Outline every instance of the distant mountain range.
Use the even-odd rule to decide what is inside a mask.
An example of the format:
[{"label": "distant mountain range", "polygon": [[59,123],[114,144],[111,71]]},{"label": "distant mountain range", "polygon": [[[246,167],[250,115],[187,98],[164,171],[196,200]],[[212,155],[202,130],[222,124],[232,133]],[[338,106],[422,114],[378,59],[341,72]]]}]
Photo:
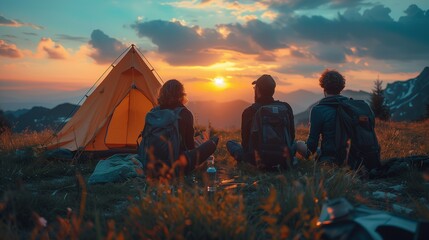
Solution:
[{"label": "distant mountain range", "polygon": [[[426,107],[429,102],[429,67],[427,67],[415,78],[404,81],[399,81],[387,84],[385,91],[385,100],[391,111],[391,119],[395,121],[412,121],[422,119],[426,112]],[[5,111],[4,115],[8,121],[12,124],[14,131],[22,131],[26,129],[39,131],[48,128],[53,128],[58,127],[65,123],[72,114],[77,110],[79,106],[67,103],[63,103],[51,109],[40,107],[34,107],[30,109],[22,109],[15,111]],[[240,128],[241,122],[241,115],[244,109],[252,104],[241,100],[229,101],[231,102],[199,101],[189,102],[187,106],[193,114],[197,125],[206,126],[210,123],[214,128],[221,129],[236,129]],[[310,111],[313,106],[323,97],[322,93],[316,93],[304,90],[300,90],[288,93],[277,92],[274,97],[279,100],[288,102],[292,106],[295,116],[295,124],[307,124]],[[364,91],[345,90],[341,93],[347,97],[364,100],[369,103],[371,94]]]},{"label": "distant mountain range", "polygon": [[26,130],[31,130],[40,131],[49,128],[54,129],[59,128],[68,121],[71,116],[78,110],[79,107],[80,106],[68,103],[64,103],[50,109],[43,107],[34,107],[29,110],[25,109],[21,109],[16,111],[7,111],[3,114],[11,124],[14,131],[19,132]]},{"label": "distant mountain range", "polygon": [[[342,90],[342,95],[346,97],[351,98],[358,100],[363,100],[367,102],[369,105],[371,94],[369,93],[364,91],[344,90],[343,92]],[[311,104],[305,111],[297,114],[295,114],[295,125],[304,124],[304,125],[308,124],[309,120],[310,110],[311,112],[312,107],[314,107],[322,97],[316,101]]]}]

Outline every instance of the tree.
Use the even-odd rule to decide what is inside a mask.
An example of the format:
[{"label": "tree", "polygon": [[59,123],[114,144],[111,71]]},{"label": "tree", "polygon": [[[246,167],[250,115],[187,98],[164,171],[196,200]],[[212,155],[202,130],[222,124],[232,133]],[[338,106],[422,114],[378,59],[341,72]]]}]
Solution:
[{"label": "tree", "polygon": [[427,103],[426,106],[426,118],[429,119],[429,103]]},{"label": "tree", "polygon": [[374,83],[374,87],[372,91],[371,99],[371,103],[370,105],[375,115],[375,117],[380,119],[381,120],[385,121],[389,120],[390,116],[390,110],[386,104],[385,105],[384,96],[384,90],[382,87],[383,80],[381,82],[378,78]]}]

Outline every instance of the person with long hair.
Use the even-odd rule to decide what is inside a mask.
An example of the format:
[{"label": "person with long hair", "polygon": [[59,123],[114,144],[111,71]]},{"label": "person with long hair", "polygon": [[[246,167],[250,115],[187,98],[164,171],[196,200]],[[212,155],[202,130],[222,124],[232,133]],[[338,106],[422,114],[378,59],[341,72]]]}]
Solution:
[{"label": "person with long hair", "polygon": [[[169,168],[174,168],[178,166],[185,170],[184,173],[187,174],[196,168],[200,164],[204,162],[209,156],[213,154],[217,146],[218,138],[215,136],[197,146],[194,139],[195,130],[194,129],[194,119],[192,114],[186,106],[187,100],[185,90],[183,84],[174,78],[164,83],[159,92],[158,101],[158,106],[154,107],[147,115],[142,140],[145,153],[147,159],[143,160],[143,164],[150,170],[155,170],[155,175],[166,175],[160,172],[160,167]],[[157,131],[160,132],[165,130],[165,126],[159,127],[163,122],[168,122],[169,117],[173,117],[174,130],[178,130],[178,139],[174,133],[170,135],[167,132],[166,136],[155,136]],[[152,163],[157,162],[157,167]],[[151,142],[151,138],[155,140]],[[147,153],[152,150],[152,153]],[[169,151],[174,153],[168,153]],[[175,149],[177,147],[180,149]]]}]

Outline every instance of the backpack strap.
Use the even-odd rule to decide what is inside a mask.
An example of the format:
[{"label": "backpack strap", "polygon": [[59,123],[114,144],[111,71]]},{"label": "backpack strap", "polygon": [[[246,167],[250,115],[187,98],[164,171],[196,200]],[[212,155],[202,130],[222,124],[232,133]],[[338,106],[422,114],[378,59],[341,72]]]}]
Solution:
[{"label": "backpack strap", "polygon": [[173,110],[175,114],[177,117],[177,119],[175,123],[176,130],[179,137],[180,146],[181,145],[183,144],[184,149],[187,150],[188,150],[186,144],[183,143],[183,139],[180,133],[179,128],[179,123],[180,115],[181,111],[186,107],[178,106],[180,107],[177,107]]}]

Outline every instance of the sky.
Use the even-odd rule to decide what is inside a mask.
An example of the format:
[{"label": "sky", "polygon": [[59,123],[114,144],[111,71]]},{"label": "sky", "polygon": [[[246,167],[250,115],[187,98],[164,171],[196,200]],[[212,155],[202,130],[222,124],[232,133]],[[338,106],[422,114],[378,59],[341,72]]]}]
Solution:
[{"label": "sky", "polygon": [[302,89],[321,93],[318,81],[320,74],[326,68],[339,70],[345,77],[347,89],[371,91],[374,81],[378,78],[386,83],[416,77],[429,63],[429,0],[264,0],[260,1],[250,0],[239,1],[223,0],[186,0],[182,1],[164,0],[95,0],[89,1],[41,0],[37,1],[17,0],[0,0],[0,110],[14,110],[38,105],[52,107],[64,101],[76,103],[86,90],[95,83],[117,57],[133,43],[138,47],[164,81],[175,78],[183,82],[190,101],[206,100],[229,101],[239,99],[252,102],[253,92],[251,82],[263,74],[271,74],[277,81],[277,91],[290,92]]}]

